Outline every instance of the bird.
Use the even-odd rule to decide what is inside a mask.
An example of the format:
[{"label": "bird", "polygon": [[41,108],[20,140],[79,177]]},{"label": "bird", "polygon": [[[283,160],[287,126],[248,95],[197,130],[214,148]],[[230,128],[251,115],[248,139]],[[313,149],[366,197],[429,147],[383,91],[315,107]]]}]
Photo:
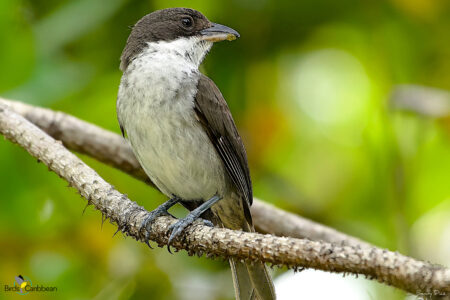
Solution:
[{"label": "bird", "polygon": [[16,282],[19,284],[20,292],[22,295],[24,292],[24,290],[28,284],[28,282],[24,279],[22,275],[19,275],[15,277]]},{"label": "bird", "polygon": [[[147,227],[156,217],[169,214],[168,209],[179,202],[190,211],[187,216],[169,227],[170,235],[168,245],[187,227],[199,218],[205,225],[254,232],[250,209],[253,199],[252,185],[246,151],[226,101],[214,82],[199,71],[199,67],[215,42],[227,40],[231,41],[240,37],[239,33],[230,27],[211,22],[199,11],[188,8],[169,8],[155,11],[142,17],[132,28],[120,58],[120,69],[123,73],[120,82],[116,106],[118,119],[122,135],[127,138],[135,155],[145,172],[159,190],[170,199],[149,213],[142,226]],[[236,299],[256,299],[267,300],[276,298],[272,280],[264,263],[250,263],[231,258],[230,262]]]}]

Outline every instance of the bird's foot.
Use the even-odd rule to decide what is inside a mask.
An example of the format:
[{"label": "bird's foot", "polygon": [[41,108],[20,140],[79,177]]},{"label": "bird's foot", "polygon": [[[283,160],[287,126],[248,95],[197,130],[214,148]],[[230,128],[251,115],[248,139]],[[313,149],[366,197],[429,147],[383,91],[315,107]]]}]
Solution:
[{"label": "bird's foot", "polygon": [[192,224],[197,220],[201,220],[204,225],[212,227],[214,226],[211,221],[205,220],[199,217],[216,202],[222,198],[216,195],[192,211],[183,219],[179,220],[173,224],[167,230],[171,233],[169,237],[167,247],[168,245],[168,250],[171,254],[170,246],[173,240],[182,233],[182,231]]},{"label": "bird's foot", "polygon": [[170,248],[170,244],[171,246],[173,240],[181,234],[187,227],[191,225],[196,221],[200,222],[199,223],[209,227],[214,227],[213,223],[211,221],[199,218],[192,214],[188,214],[185,218],[181,219],[169,226],[168,231],[169,232],[171,232],[167,245],[169,253],[172,253]]},{"label": "bird's foot", "polygon": [[148,233],[149,229],[149,225],[158,217],[163,216],[167,216],[172,215],[167,210],[180,201],[180,199],[176,197],[175,197],[171,199],[170,199],[156,208],[156,209],[150,212],[146,217],[141,224],[139,228],[139,232],[144,228],[148,229],[146,231],[145,242],[149,245],[148,243],[149,237]]}]

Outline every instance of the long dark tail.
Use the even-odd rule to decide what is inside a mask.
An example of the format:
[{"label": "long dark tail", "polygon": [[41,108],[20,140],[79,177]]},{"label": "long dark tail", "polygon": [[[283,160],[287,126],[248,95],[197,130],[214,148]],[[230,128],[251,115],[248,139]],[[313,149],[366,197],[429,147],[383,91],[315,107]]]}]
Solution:
[{"label": "long dark tail", "polygon": [[[233,281],[235,289],[236,300],[275,300],[276,296],[274,286],[270,275],[265,264],[256,262],[251,263],[244,262],[234,259],[230,259],[229,261],[231,268]],[[244,217],[244,213],[235,211],[230,214],[231,209],[229,205],[227,209],[219,210],[218,216],[224,226],[233,229],[240,229],[247,232],[254,232],[254,229],[252,225],[247,222],[250,221]],[[224,199],[225,201],[219,204],[225,207],[231,203],[233,198],[232,196],[231,199]],[[235,204],[233,207],[235,209],[239,206]]]},{"label": "long dark tail", "polygon": [[[274,285],[268,271],[264,263],[248,263],[233,259],[229,260],[231,268],[236,298],[238,300],[276,300]],[[238,230],[242,230],[248,232],[253,232],[254,230],[248,219],[244,216],[244,212],[242,208],[242,200],[235,194],[233,194],[221,200],[211,207],[211,211],[206,212],[201,216],[210,220],[217,226]],[[190,210],[193,209],[201,203],[188,202],[182,204]]]},{"label": "long dark tail", "polygon": [[262,300],[272,300],[276,299],[273,283],[266,267],[263,263],[255,263],[253,264],[240,262],[234,259],[230,259],[230,263],[235,291],[236,299],[241,300],[251,300],[255,299]]}]

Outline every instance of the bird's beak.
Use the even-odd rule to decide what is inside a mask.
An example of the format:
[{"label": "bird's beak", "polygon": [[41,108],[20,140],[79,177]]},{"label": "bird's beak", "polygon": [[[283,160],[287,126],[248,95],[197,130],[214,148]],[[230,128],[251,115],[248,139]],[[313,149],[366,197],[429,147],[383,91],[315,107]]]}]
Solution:
[{"label": "bird's beak", "polygon": [[220,24],[212,23],[212,26],[201,31],[200,31],[203,40],[211,41],[212,42],[216,42],[226,40],[232,41],[233,40],[240,37],[239,33],[233,29],[226,26]]}]

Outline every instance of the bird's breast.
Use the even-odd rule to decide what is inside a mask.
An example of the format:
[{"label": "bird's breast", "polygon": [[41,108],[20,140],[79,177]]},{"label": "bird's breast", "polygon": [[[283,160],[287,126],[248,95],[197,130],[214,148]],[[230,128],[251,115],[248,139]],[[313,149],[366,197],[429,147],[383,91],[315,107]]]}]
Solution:
[{"label": "bird's breast", "polygon": [[194,111],[194,100],[197,90],[198,70],[192,68],[179,62],[173,62],[166,64],[162,61],[134,61],[123,75],[119,92],[117,107],[119,121],[126,131],[131,145],[135,154],[145,171],[163,193],[170,197],[175,195],[186,200],[208,199],[216,193],[223,193],[226,188],[226,182],[225,173],[222,162],[202,126],[197,120]]}]

